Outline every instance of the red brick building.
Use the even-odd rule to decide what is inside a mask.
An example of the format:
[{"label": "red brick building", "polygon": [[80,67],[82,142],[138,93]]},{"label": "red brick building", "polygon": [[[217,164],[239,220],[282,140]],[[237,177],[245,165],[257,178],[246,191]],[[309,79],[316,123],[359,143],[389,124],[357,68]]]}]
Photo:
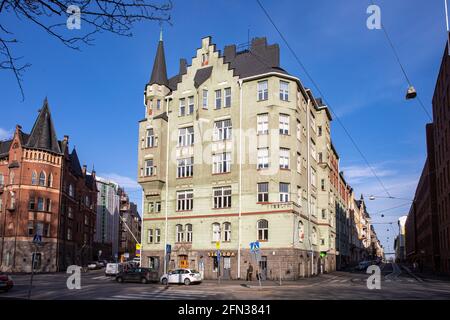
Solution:
[{"label": "red brick building", "polygon": [[[62,140],[57,139],[47,100],[46,98],[30,134],[23,132],[21,126],[17,125],[12,140],[0,142],[0,271],[30,272],[33,255],[35,259],[36,271],[49,272],[63,270],[72,264],[83,264],[92,259],[92,248],[95,225],[95,210],[97,191],[95,180],[95,172],[87,175],[86,166],[81,167],[76,151],[70,152],[68,135]],[[42,245],[35,246],[32,241],[35,235],[42,235]]]},{"label": "red brick building", "polygon": [[436,183],[436,189],[439,242],[441,270],[450,275],[450,100],[450,59],[447,44],[441,64],[433,98],[433,114],[434,148]]},{"label": "red brick building", "polygon": [[449,102],[450,94],[450,59],[447,46],[444,53],[438,77],[432,102],[433,106],[433,123],[426,126],[427,145],[427,158],[415,195],[405,226],[406,248],[408,262],[417,262],[422,271],[442,272],[450,275],[450,147],[450,106]]}]

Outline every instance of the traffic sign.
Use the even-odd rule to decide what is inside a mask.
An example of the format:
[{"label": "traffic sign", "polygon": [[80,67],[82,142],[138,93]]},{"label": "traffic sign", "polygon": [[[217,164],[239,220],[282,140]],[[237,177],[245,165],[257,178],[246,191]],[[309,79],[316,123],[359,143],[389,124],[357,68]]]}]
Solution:
[{"label": "traffic sign", "polygon": [[127,252],[125,253],[124,254],[124,258],[128,259],[129,257],[129,253]]},{"label": "traffic sign", "polygon": [[260,245],[258,241],[254,241],[256,242],[251,242],[250,245],[250,250],[253,252],[258,251],[260,249]]},{"label": "traffic sign", "polygon": [[220,243],[218,240],[216,243],[216,249],[219,250],[220,248]]},{"label": "traffic sign", "polygon": [[141,244],[138,244],[137,242],[136,246],[136,250],[140,250],[141,248]]},{"label": "traffic sign", "polygon": [[42,242],[42,236],[37,234],[35,235],[34,235],[33,239],[33,243],[37,244],[41,244]]},{"label": "traffic sign", "polygon": [[170,244],[166,244],[166,253],[169,254],[171,253],[171,245]]}]

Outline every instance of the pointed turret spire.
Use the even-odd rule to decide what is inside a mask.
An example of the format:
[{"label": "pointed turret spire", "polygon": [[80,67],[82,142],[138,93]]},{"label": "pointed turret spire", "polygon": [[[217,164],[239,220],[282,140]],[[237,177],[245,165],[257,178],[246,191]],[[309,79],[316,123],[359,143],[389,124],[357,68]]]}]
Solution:
[{"label": "pointed turret spire", "polygon": [[26,147],[49,151],[60,154],[62,153],[58,142],[56,133],[51,116],[47,96],[43,103],[43,107],[39,110],[39,114],[37,119],[34,125],[27,143]]},{"label": "pointed turret spire", "polygon": [[151,85],[154,84],[164,85],[168,88],[168,82],[166,66],[164,48],[162,37],[162,30],[161,28],[160,35],[160,39],[158,45],[157,52],[155,58],[152,72],[149,84]]}]

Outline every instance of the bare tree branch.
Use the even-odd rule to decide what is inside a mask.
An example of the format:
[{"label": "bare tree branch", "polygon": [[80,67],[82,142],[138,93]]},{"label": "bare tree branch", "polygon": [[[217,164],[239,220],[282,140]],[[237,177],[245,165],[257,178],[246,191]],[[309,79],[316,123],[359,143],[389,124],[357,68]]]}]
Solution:
[{"label": "bare tree branch", "polygon": [[[122,36],[132,36],[132,30],[136,23],[148,21],[156,21],[171,24],[170,15],[173,6],[171,0],[155,0],[151,1],[141,0],[0,0],[0,22],[2,15],[11,15],[23,22],[30,22],[46,33],[71,49],[79,50],[81,45],[91,45],[95,39],[95,34],[103,32],[111,33]],[[4,24],[0,24],[0,69],[12,72],[17,82],[23,99],[24,99],[24,91],[22,85],[23,72],[32,65],[28,63],[22,64],[18,61],[23,57],[15,57],[11,48],[20,42],[14,38],[14,33]],[[69,6],[77,6],[80,10],[80,17],[81,29],[68,30],[68,19],[74,18],[74,12],[69,11]]]}]

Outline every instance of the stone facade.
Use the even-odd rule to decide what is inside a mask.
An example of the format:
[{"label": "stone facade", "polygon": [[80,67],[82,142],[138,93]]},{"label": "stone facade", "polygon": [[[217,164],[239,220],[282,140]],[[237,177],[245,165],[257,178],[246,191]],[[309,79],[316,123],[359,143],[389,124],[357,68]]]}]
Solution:
[{"label": "stone facade", "polygon": [[[299,79],[289,74],[279,66],[279,45],[269,45],[265,38],[255,38],[248,49],[237,53],[236,46],[227,46],[222,55],[208,37],[203,39],[189,66],[184,59],[180,60],[179,74],[167,79],[163,40],[159,42],[151,78],[145,89],[145,118],[139,122],[138,180],[144,191],[142,250],[143,265],[157,268],[161,271],[181,267],[189,267],[200,270],[206,278],[217,278],[218,274],[226,278],[245,278],[249,262],[262,272],[263,277],[275,279],[280,277],[280,262],[282,279],[293,279],[336,270],[336,202],[344,203],[348,222],[349,187],[340,176],[336,153],[331,143],[330,113],[325,105],[303,86]],[[259,241],[261,249],[261,260],[258,265],[249,254],[249,243]],[[171,245],[171,253],[166,260],[166,244]],[[333,172],[336,179],[332,184],[329,177]],[[217,260],[217,245],[222,256]]]}]

